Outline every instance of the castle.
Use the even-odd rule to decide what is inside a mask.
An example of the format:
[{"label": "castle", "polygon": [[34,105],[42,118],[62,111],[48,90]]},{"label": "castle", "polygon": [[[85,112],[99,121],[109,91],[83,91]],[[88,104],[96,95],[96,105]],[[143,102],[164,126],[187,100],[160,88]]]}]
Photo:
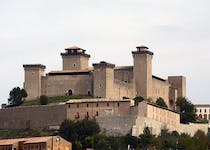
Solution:
[{"label": "castle", "polygon": [[[159,135],[162,129],[166,129],[180,133],[186,133],[192,136],[198,129],[208,133],[208,124],[180,124],[180,114],[175,111],[175,101],[177,97],[186,97],[186,79],[182,76],[171,76],[166,80],[156,76],[152,75],[152,62],[153,52],[149,51],[148,47],[144,46],[138,46],[136,51],[132,51],[134,66],[117,66],[103,61],[99,63],[94,63],[92,68],[88,67],[90,55],[86,54],[84,49],[75,46],[65,49],[66,52],[61,54],[63,61],[63,69],[60,71],[52,71],[44,75],[45,66],[40,64],[27,64],[23,65],[25,72],[25,77],[24,88],[28,94],[27,100],[37,99],[41,95],[46,95],[50,97],[68,95],[88,95],[93,98],[85,99],[70,99],[70,101],[41,106],[43,105],[28,106],[8,107],[0,109],[0,129],[13,129],[36,128],[40,128],[59,129],[60,124],[66,119],[71,120],[94,119],[99,123],[100,128],[105,130],[106,134],[115,135],[124,135],[131,132],[133,136],[138,136],[143,133],[144,127],[149,127],[153,134]],[[169,108],[159,106],[154,103],[158,97],[162,97]],[[133,98],[140,96],[146,99],[150,99],[154,101],[145,100],[140,102],[134,102]]]},{"label": "castle", "polygon": [[76,46],[65,48],[65,52],[61,54],[63,62],[63,67],[61,71],[51,71],[45,75],[45,66],[40,64],[27,64],[23,65],[25,71],[25,75],[24,88],[28,94],[27,100],[37,99],[41,95],[45,95],[51,97],[55,96],[74,95],[87,95],[92,96],[96,98],[122,99],[123,97],[132,98],[139,96],[143,97],[145,99],[151,99],[155,100],[160,97],[164,99],[165,103],[171,108],[174,109],[174,104],[177,97],[186,97],[186,78],[182,76],[169,76],[166,80],[156,76],[152,75],[152,64],[153,52],[149,51],[148,47],[144,46],[138,46],[136,51],[132,51],[133,59],[133,66],[116,66],[113,64],[102,61],[101,62],[92,64],[93,67],[89,67],[89,61],[90,55],[86,54],[86,50],[83,49]]}]

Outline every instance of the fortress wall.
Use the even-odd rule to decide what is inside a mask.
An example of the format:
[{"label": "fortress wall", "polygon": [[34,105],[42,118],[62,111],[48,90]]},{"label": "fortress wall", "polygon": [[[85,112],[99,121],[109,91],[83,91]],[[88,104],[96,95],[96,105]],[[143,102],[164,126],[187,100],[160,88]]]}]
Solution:
[{"label": "fortress wall", "polygon": [[131,67],[126,68],[128,69],[124,68],[126,69],[115,69],[114,72],[114,77],[117,81],[118,80],[130,83],[133,82],[133,68]]},{"label": "fortress wall", "polygon": [[170,125],[179,125],[180,123],[180,116],[179,114],[174,112],[167,109],[162,108],[146,102],[147,101],[142,101],[144,102],[140,102],[138,106],[138,116],[143,117],[149,118],[153,120],[154,120]]},{"label": "fortress wall", "polygon": [[132,83],[127,83],[123,81],[117,80],[115,78],[114,83],[114,93],[115,93],[114,97],[119,98],[127,97],[128,98],[133,98],[135,97],[134,88]]},{"label": "fortress wall", "polygon": [[106,134],[109,135],[115,136],[120,135],[125,135],[129,133],[130,133],[132,128],[135,124],[136,117],[135,116],[127,115],[111,115],[109,116],[105,116],[97,117],[96,120],[101,128],[102,132],[105,131]]},{"label": "fortress wall", "polygon": [[47,105],[45,106],[32,106],[16,107],[10,108],[0,109],[0,129],[18,129],[33,128],[46,127],[60,125],[66,118],[66,106],[64,105]]},{"label": "fortress wall", "polygon": [[67,94],[68,92],[68,90],[72,90],[72,94],[75,95],[88,95],[88,91],[90,91],[90,94],[92,94],[93,84],[92,86],[93,78],[92,80],[92,75],[57,75],[53,76],[47,76],[44,78],[42,78],[42,93],[43,95],[52,96],[62,96]]},{"label": "fortress wall", "polygon": [[164,99],[164,100],[168,107],[169,105],[169,84],[166,82],[158,80],[153,78],[152,83],[152,98],[154,101],[154,103],[157,99],[158,98],[160,97]]},{"label": "fortress wall", "polygon": [[[88,102],[76,103],[68,103],[67,106],[67,118],[71,120],[73,120],[77,119],[81,120],[86,118],[88,113],[88,119],[94,119],[95,117],[107,116],[115,114],[116,115],[126,115],[130,114],[130,101],[121,102],[123,101],[115,102],[109,102],[103,101],[105,102],[96,102],[92,103]],[[78,116],[79,113],[79,118]],[[98,113],[98,116],[97,115]]]},{"label": "fortress wall", "polygon": [[176,125],[164,123],[156,120],[150,119],[152,118],[141,117],[137,117],[135,124],[132,129],[132,135],[134,136],[138,136],[143,133],[143,131],[145,127],[149,127],[149,128],[152,133],[152,134],[159,135],[163,129],[167,129],[169,132],[176,131],[180,134],[182,133],[189,134],[191,136],[192,136],[199,130],[203,131],[206,135],[208,131],[208,124],[192,124],[194,123],[186,124],[180,124]]}]

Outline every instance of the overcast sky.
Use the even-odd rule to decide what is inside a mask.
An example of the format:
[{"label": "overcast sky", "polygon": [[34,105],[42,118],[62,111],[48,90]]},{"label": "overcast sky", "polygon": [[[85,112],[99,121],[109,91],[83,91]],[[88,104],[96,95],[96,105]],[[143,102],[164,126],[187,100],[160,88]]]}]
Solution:
[{"label": "overcast sky", "polygon": [[61,69],[61,58],[60,54],[65,48],[73,45],[77,45],[87,50],[87,53],[91,54],[90,65],[94,62],[98,62],[102,60],[119,65],[133,65],[131,52],[138,45],[146,45],[154,52],[153,63],[153,74],[165,78],[171,75],[183,75],[187,77],[187,97],[194,103],[210,103],[210,19],[210,0],[110,0],[12,0],[0,0],[0,68],[0,103],[6,103],[9,92],[12,88],[18,86],[22,87],[24,76],[22,65],[29,63],[40,63],[47,66],[46,72]]}]

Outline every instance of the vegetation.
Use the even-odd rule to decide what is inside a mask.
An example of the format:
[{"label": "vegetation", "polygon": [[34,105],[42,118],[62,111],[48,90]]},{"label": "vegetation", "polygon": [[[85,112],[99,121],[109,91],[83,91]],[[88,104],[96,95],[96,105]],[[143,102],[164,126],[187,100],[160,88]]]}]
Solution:
[{"label": "vegetation", "polygon": [[23,103],[24,99],[25,98],[27,97],[27,93],[24,89],[20,89],[20,87],[16,87],[12,89],[9,94],[8,103],[10,107],[17,106],[21,105]]},{"label": "vegetation", "polygon": [[39,129],[21,129],[19,130],[0,130],[0,139],[4,139],[19,138],[30,137],[45,136],[49,136],[57,134],[55,132],[55,130]]},{"label": "vegetation", "polygon": [[41,95],[40,98],[40,104],[43,105],[47,105],[48,103],[48,97],[44,95]]},{"label": "vegetation", "polygon": [[[54,103],[58,103],[65,102],[72,99],[78,99],[93,98],[89,96],[59,96],[57,97],[48,97],[48,104]],[[23,106],[27,106],[36,105],[40,105],[40,99],[35,99],[37,100],[25,101],[20,105]]]},{"label": "vegetation", "polygon": [[68,120],[66,120],[61,124],[59,134],[61,136],[67,140],[72,142],[73,143],[73,147],[74,149],[79,148],[84,145],[85,146],[87,146],[87,148],[92,148],[94,141],[94,140],[93,136],[97,135],[100,131],[100,127],[99,126],[95,121],[91,120],[74,121]]},{"label": "vegetation", "polygon": [[185,123],[194,122],[196,121],[196,118],[195,107],[190,101],[183,97],[179,97],[178,99],[177,97],[176,105],[178,109],[178,110],[180,113],[180,117],[181,123]]},{"label": "vegetation", "polygon": [[143,97],[139,96],[138,96],[134,98],[135,104],[136,105],[138,105],[138,103],[143,101],[145,99]]},{"label": "vegetation", "polygon": [[163,98],[159,97],[156,101],[156,104],[162,107],[168,108],[168,107],[165,102]]}]

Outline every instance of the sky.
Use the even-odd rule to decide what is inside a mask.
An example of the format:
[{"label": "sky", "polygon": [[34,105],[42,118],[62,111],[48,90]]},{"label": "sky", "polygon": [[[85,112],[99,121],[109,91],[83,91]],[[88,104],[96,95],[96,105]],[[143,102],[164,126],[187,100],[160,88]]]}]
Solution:
[{"label": "sky", "polygon": [[53,70],[61,70],[62,66],[62,60],[60,54],[67,47],[75,45],[87,50],[87,53],[91,55],[90,64],[101,61],[105,61],[119,65],[132,65],[133,61],[131,51],[135,50],[137,45],[145,45],[149,47],[150,51],[154,51],[153,64],[153,74],[161,77],[167,79],[167,76],[180,75],[186,76],[187,80],[187,98],[194,103],[210,103],[210,19],[210,1],[208,0],[145,0],[54,0],[0,0],[0,68],[0,103],[6,103],[11,89],[18,86],[23,87],[24,74],[22,65],[27,64],[38,63],[46,65],[46,72]]}]

